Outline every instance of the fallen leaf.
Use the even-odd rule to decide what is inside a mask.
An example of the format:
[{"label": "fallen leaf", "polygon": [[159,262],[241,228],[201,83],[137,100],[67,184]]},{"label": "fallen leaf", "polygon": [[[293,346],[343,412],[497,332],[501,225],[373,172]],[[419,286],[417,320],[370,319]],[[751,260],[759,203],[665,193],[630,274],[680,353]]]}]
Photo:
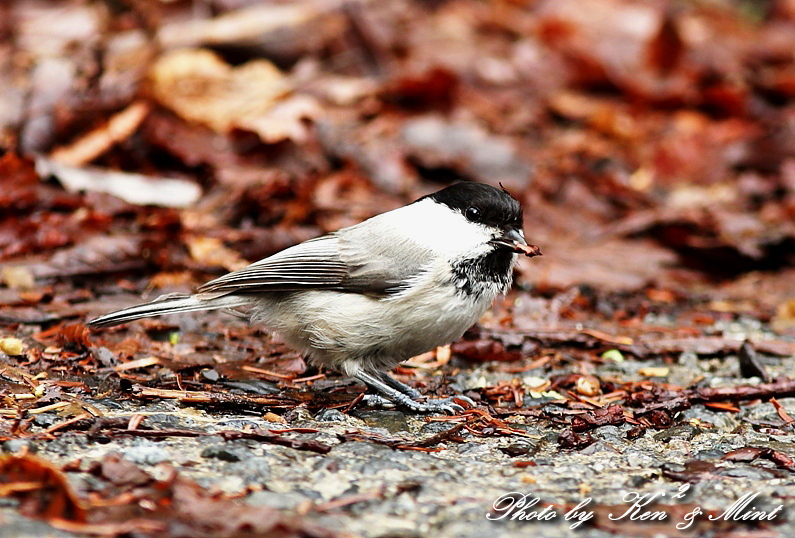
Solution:
[{"label": "fallen leaf", "polygon": [[29,290],[35,287],[35,280],[33,275],[29,268],[23,265],[16,265],[14,266],[3,266],[0,272],[0,278],[10,289]]},{"label": "fallen leaf", "polygon": [[197,20],[192,17],[186,21],[181,20],[164,24],[159,30],[157,40],[165,48],[192,46],[206,43],[210,44],[249,43],[261,40],[270,33],[288,27],[296,27],[319,15],[318,4],[313,2],[297,2],[290,4],[272,5],[253,5],[234,10],[206,20]]},{"label": "fallen leaf", "polygon": [[251,131],[257,134],[262,141],[267,144],[273,144],[288,139],[298,143],[306,142],[309,132],[307,121],[317,117],[322,113],[322,108],[315,98],[305,95],[296,95],[284,99],[277,103],[268,111],[258,115],[247,115],[239,118],[233,123],[236,128]]},{"label": "fallen leaf", "polygon": [[601,392],[599,380],[593,376],[582,376],[577,379],[575,387],[577,392],[582,395],[589,397],[596,396]]},{"label": "fallen leaf", "polygon": [[232,67],[211,51],[202,49],[183,49],[165,53],[153,66],[150,74],[153,95],[159,103],[173,111],[186,120],[204,125],[220,133],[227,133],[242,120],[250,121],[267,113],[277,101],[290,91],[291,85],[279,69],[267,60],[254,60],[237,67]]},{"label": "fallen leaf", "polygon": [[79,168],[63,164],[40,156],[36,161],[37,171],[43,176],[54,175],[69,192],[88,191],[103,192],[117,197],[131,204],[138,205],[154,205],[164,207],[186,207],[195,203],[201,195],[201,188],[194,182],[182,179],[162,177],[152,177],[139,174],[122,172],[96,168]]},{"label": "fallen leaf", "polygon": [[131,462],[125,459],[118,453],[112,452],[105,455],[101,462],[96,462],[88,471],[109,481],[116,486],[128,487],[141,486],[152,482],[152,477],[140,469]]},{"label": "fallen leaf", "polygon": [[645,367],[638,370],[638,374],[645,377],[667,377],[671,370],[667,367]]},{"label": "fallen leaf", "polygon": [[0,350],[8,355],[13,356],[21,356],[24,352],[24,346],[22,341],[16,338],[12,338],[0,338]]},{"label": "fallen leaf", "polygon": [[226,247],[220,239],[211,237],[199,236],[188,237],[186,241],[191,257],[197,262],[208,267],[223,267],[229,271],[233,271],[248,266],[249,262],[245,260],[236,252]]},{"label": "fallen leaf", "polygon": [[136,101],[120,112],[111,117],[104,125],[82,136],[70,145],[59,148],[53,151],[50,156],[53,160],[65,165],[74,166],[82,166],[94,160],[108,150],[111,146],[125,140],[135,132],[147,116],[151,108],[150,104],[143,101]]},{"label": "fallen leaf", "polygon": [[86,522],[86,509],[69,484],[65,475],[54,465],[33,455],[25,454],[0,457],[0,497],[15,497],[19,502],[19,509],[24,515],[47,520],[52,519],[61,519],[82,523]]}]

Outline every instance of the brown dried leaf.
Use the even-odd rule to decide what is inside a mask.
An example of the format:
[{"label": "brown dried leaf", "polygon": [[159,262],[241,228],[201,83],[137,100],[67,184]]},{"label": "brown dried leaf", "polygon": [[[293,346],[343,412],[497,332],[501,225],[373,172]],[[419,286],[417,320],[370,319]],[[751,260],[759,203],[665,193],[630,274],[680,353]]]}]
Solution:
[{"label": "brown dried leaf", "polygon": [[580,394],[587,397],[592,397],[597,395],[601,392],[600,383],[596,377],[588,375],[583,375],[576,380],[575,390]]},{"label": "brown dried leaf", "polygon": [[380,96],[383,100],[399,107],[411,110],[449,110],[454,104],[458,87],[458,79],[455,73],[445,68],[436,67],[418,76],[407,76],[399,78],[391,83],[381,92]]},{"label": "brown dried leaf", "polygon": [[666,74],[674,70],[680,62],[685,51],[685,45],[679,31],[675,17],[669,13],[664,16],[659,29],[657,33],[647,46],[647,60],[650,66],[662,75]]},{"label": "brown dried leaf", "polygon": [[234,121],[234,126],[242,130],[246,130],[256,133],[265,144],[273,144],[285,140],[291,140],[297,143],[302,143],[308,138],[309,132],[307,121],[319,116],[322,112],[321,106],[313,97],[305,95],[288,97],[277,103],[267,112],[259,115],[244,116]]},{"label": "brown dried leaf", "polygon": [[198,263],[208,267],[223,267],[229,271],[233,271],[248,266],[249,262],[245,260],[236,252],[226,247],[220,239],[211,237],[201,236],[191,236],[186,239],[186,243],[188,247],[191,257]]},{"label": "brown dried leaf", "polygon": [[558,444],[564,449],[571,449],[580,450],[592,444],[597,441],[588,433],[584,433],[582,436],[575,433],[572,428],[565,428],[560,434],[558,438]]},{"label": "brown dried leaf", "polygon": [[81,349],[85,349],[91,347],[90,334],[90,330],[84,325],[79,323],[77,324],[61,324],[36,334],[32,337],[35,341],[45,344],[50,344],[54,343],[61,347],[69,345]]},{"label": "brown dried leaf", "polygon": [[152,477],[129,461],[122,458],[121,454],[115,453],[109,453],[104,456],[101,462],[95,463],[89,471],[109,481],[115,486],[126,487],[142,486],[152,481]]},{"label": "brown dried leaf", "polygon": [[605,408],[602,408],[572,417],[571,424],[572,430],[576,432],[583,432],[604,425],[617,425],[622,424],[626,421],[623,410],[620,405],[611,405]]},{"label": "brown dried leaf", "polygon": [[469,341],[466,340],[453,343],[451,348],[454,353],[461,355],[471,360],[486,361],[496,360],[499,361],[514,361],[522,358],[522,352],[519,350],[508,350],[501,342],[490,339],[479,339],[481,340]]},{"label": "brown dried leaf", "polygon": [[228,133],[240,120],[259,117],[268,112],[276,102],[290,91],[291,85],[277,67],[265,60],[251,61],[238,67],[232,67],[209,50],[197,49],[183,49],[164,54],[153,66],[150,73],[153,94],[160,104],[169,108],[186,120],[207,126],[220,133]]},{"label": "brown dried leaf", "polygon": [[781,468],[791,471],[795,471],[795,461],[783,452],[766,447],[744,447],[725,454],[722,459],[726,461],[739,462],[751,462],[759,458],[767,459],[773,462]]},{"label": "brown dried leaf", "polygon": [[4,283],[9,289],[28,290],[34,288],[35,284],[35,280],[33,275],[29,268],[23,265],[19,265],[17,266],[3,266],[0,270],[0,281]]},{"label": "brown dried leaf", "polygon": [[149,113],[151,107],[149,103],[142,101],[136,101],[120,112],[111,117],[104,125],[82,136],[72,144],[54,150],[51,155],[52,159],[63,164],[73,166],[82,166],[92,161],[101,155],[113,145],[125,140],[135,132]]},{"label": "brown dried leaf", "polygon": [[86,509],[69,484],[67,479],[60,469],[43,459],[27,454],[0,457],[0,496],[18,498],[20,512],[29,517],[34,517],[47,520],[56,518],[83,523],[86,522]]}]

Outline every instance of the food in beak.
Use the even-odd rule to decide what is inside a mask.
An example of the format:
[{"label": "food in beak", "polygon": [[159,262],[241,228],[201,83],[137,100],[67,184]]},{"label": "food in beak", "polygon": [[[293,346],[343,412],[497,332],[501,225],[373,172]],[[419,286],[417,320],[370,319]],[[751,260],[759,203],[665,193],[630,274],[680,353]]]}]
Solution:
[{"label": "food in beak", "polygon": [[517,242],[513,246],[514,252],[521,253],[528,257],[542,256],[542,254],[539,247],[535,245],[522,244]]}]

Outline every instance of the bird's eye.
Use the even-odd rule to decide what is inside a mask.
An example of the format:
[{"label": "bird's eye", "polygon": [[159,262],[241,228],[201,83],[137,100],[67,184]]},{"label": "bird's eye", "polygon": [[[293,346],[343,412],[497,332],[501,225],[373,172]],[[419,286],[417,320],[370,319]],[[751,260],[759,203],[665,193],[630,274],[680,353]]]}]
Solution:
[{"label": "bird's eye", "polygon": [[480,210],[476,207],[472,206],[466,209],[465,215],[467,219],[473,222],[477,222],[480,217]]}]

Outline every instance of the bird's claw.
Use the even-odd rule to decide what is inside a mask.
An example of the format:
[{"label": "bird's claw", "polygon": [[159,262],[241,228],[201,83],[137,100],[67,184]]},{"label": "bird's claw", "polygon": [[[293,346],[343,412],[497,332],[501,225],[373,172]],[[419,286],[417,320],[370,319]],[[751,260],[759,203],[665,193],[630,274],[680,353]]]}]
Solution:
[{"label": "bird's claw", "polygon": [[374,394],[364,394],[359,402],[366,405],[374,407],[387,408],[394,408],[396,404],[387,398],[380,395]]},{"label": "bird's claw", "polygon": [[460,395],[455,396],[442,399],[433,399],[422,402],[429,410],[425,412],[442,411],[449,414],[459,414],[467,409],[456,401],[457,399],[467,404],[468,407],[474,408],[476,405],[474,401],[468,397]]},{"label": "bird's claw", "polygon": [[401,406],[417,413],[435,413],[442,412],[453,415],[463,412],[466,408],[457,401],[462,402],[474,408],[476,403],[466,396],[455,396],[443,399],[424,399],[418,390],[389,377],[384,373],[376,375],[361,369],[355,376],[377,394],[369,394],[364,396],[363,401],[370,405],[395,407]]},{"label": "bird's claw", "polygon": [[461,400],[469,406],[475,407],[475,402],[466,396],[457,396],[441,399],[431,399],[420,402],[406,396],[405,399],[401,398],[395,398],[394,401],[380,395],[372,394],[365,394],[362,400],[365,404],[377,407],[393,408],[397,405],[405,407],[416,413],[437,413],[441,412],[451,415],[461,414],[466,408],[454,400]]}]

